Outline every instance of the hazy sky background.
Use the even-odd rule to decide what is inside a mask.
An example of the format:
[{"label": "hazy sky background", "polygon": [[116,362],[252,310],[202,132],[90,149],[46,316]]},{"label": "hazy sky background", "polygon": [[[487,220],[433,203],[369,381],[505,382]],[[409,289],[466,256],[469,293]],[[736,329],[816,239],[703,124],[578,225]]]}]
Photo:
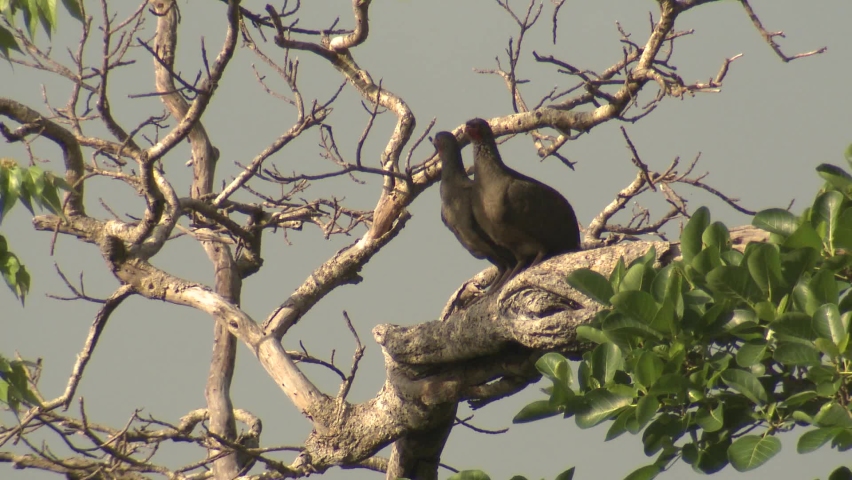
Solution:
[{"label": "hazy sky background", "polygon": [[[787,205],[793,198],[796,213],[810,203],[820,183],[813,169],[822,161],[845,165],[841,152],[850,142],[852,47],[848,34],[852,3],[845,1],[753,0],[753,5],[768,29],[787,33],[780,43],[787,55],[829,46],[826,54],[785,64],[766,45],[737,2],[721,2],[696,9],[678,18],[677,29],[696,31],[677,42],[672,62],[687,83],[714,78],[724,58],[743,53],[733,64],[721,93],[665,100],[655,112],[635,125],[625,124],[641,156],[652,169],[663,170],[678,155],[684,165],[701,152],[698,172],[710,171],[706,181],[754,210]],[[395,0],[373,2],[369,42],[353,50],[356,61],[387,89],[403,97],[418,118],[417,136],[434,116],[437,130],[451,130],[475,115],[487,118],[511,113],[511,101],[501,78],[473,73],[473,68],[492,68],[516,30],[509,16],[492,0]],[[349,399],[356,402],[373,398],[385,379],[382,356],[369,331],[378,323],[413,324],[435,319],[455,287],[488,265],[469,256],[440,221],[437,184],[411,205],[412,220],[401,234],[363,269],[363,283],[339,288],[313,309],[283,340],[291,350],[301,340],[312,354],[326,358],[335,348],[337,365],[348,371],[354,344],[340,313],[347,310],[368,349]],[[171,423],[192,409],[203,407],[213,321],[194,310],[130,297],[113,316],[76,395],[85,397],[90,420],[121,427],[136,408]],[[68,295],[53,268],[54,260],[72,280],[84,271],[87,294],[105,298],[118,286],[95,247],[60,236],[53,259],[48,257],[52,234],[32,230],[28,212],[18,206],[1,229],[34,278],[26,309],[0,287],[0,353],[46,360],[40,389],[48,399],[60,394],[98,306],[82,302],[57,302],[44,294]],[[457,469],[482,468],[498,479],[522,473],[530,478],[551,478],[568,467],[577,466],[577,479],[619,478],[654,459],[643,456],[641,438],[628,435],[604,444],[607,425],[585,431],[562,419],[512,426],[511,419],[524,404],[544,396],[532,386],[521,394],[478,411],[472,423],[487,430],[511,427],[507,435],[480,435],[460,426],[452,432],[443,459]],[[545,2],[541,20],[526,38],[519,76],[533,80],[521,88],[531,106],[555,85],[570,86],[576,81],[534,61],[531,51],[553,55],[580,68],[602,70],[622,58],[616,20],[641,44],[646,42],[654,1],[568,1],[559,15],[559,44],[550,43],[551,2]],[[216,185],[237,173],[234,162],[246,163],[294,122],[293,108],[263,93],[250,66],[257,63],[273,88],[287,95],[285,83],[266,70],[248,49],[239,48],[203,120],[211,139],[221,152]],[[539,162],[528,136],[519,136],[501,147],[508,164],[559,189],[573,204],[582,224],[587,224],[636,174],[616,122],[609,122],[560,150],[577,165],[572,172],[555,159]],[[265,233],[262,270],[244,283],[242,306],[260,322],[320,264],[364,232],[323,240],[318,228],[308,225],[299,233]],[[235,405],[259,415],[264,421],[263,445],[301,444],[311,428],[241,344],[232,394]],[[225,30],[223,3],[183,1],[177,68],[193,79],[201,64],[199,37],[203,36],[211,59],[218,52]],[[113,111],[127,128],[164,109],[157,98],[130,100],[127,95],[153,91],[152,60],[138,48],[131,54],[139,63],[113,75],[110,92]],[[826,448],[803,457],[794,450],[798,431],[783,437],[783,453],[765,466],[745,476],[728,467],[713,478],[822,478],[848,458]],[[16,98],[43,112],[42,85],[54,105],[65,105],[70,85],[54,77],[5,63],[0,66],[0,95]],[[191,240],[171,241],[153,263],[188,279],[212,284],[212,272],[202,248]],[[367,117],[353,88],[346,87],[329,119],[344,156],[351,160]],[[378,179],[359,174],[368,184],[360,186],[344,178],[317,183],[301,196],[307,200],[335,194],[351,208],[373,209],[379,193]],[[282,172],[326,172],[335,166],[318,156],[318,132],[315,128],[271,159]],[[328,99],[343,79],[329,64],[305,53],[293,52],[301,61],[299,83],[306,101]],[[97,201],[100,196],[118,213],[140,214],[142,202],[125,184],[95,178],[87,184],[87,207],[92,215],[108,217]],[[350,0],[303,2],[300,27],[325,28],[339,15],[342,27],[352,27]],[[751,220],[705,194],[680,187],[692,209],[707,204],[715,217],[733,227]],[[188,149],[184,144],[165,159],[164,166],[180,195],[188,194]],[[396,119],[387,113],[378,120],[364,150],[364,160],[375,166]],[[56,58],[66,60],[66,45],[76,45],[78,23],[63,13],[54,43]],[[173,467],[203,458],[202,449],[178,445],[162,456]],[[329,394],[337,391],[336,377],[318,367],[304,366],[307,375]],[[324,478],[381,479],[375,472],[331,469]],[[15,471],[3,463],[0,478],[57,478],[31,470]],[[0,156],[25,160],[25,152],[17,145],[0,144]],[[699,478],[681,463],[659,478]],[[36,154],[53,160],[62,159],[56,147],[40,142]],[[666,207],[658,197],[639,199],[660,215]],[[432,155],[428,144],[414,152],[413,163]],[[142,38],[151,38],[156,20],[149,13]],[[267,42],[265,52],[280,61],[284,53]],[[244,1],[244,6],[259,12],[266,2]],[[94,62],[100,46],[94,37],[88,59]],[[111,8],[136,8],[129,2],[111,2]],[[276,188],[255,182],[253,186],[274,193]]]}]

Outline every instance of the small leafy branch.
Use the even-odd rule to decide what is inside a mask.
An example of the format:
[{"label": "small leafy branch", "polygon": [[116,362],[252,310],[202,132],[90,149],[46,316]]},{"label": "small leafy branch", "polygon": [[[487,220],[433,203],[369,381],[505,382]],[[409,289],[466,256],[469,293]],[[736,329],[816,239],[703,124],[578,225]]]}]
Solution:
[{"label": "small leafy branch", "polygon": [[[822,164],[816,170],[826,182],[812,205],[799,216],[778,208],[756,213],[752,225],[769,232],[768,242],[750,242],[743,248],[733,245],[727,228],[721,222],[712,222],[707,208],[697,209],[680,236],[682,258],[662,268],[655,267],[655,251],[626,265],[621,260],[608,278],[587,268],[574,271],[567,278],[570,285],[606,307],[591,324],[577,327],[577,335],[598,345],[583,356],[578,368],[577,389],[566,357],[551,352],[538,359],[537,369],[553,383],[545,391],[550,398],[528,404],[513,421],[525,422],[558,415],[575,418],[577,426],[586,429],[610,420],[607,441],[628,432],[642,435],[645,454],[657,460],[630,473],[628,479],[653,479],[680,458],[700,473],[711,474],[730,464],[739,472],[758,468],[782,450],[781,441],[773,435],[799,427],[810,427],[798,440],[797,452],[809,453],[829,443],[841,452],[852,448],[850,319],[852,315],[852,176],[837,166]],[[841,466],[830,478],[849,472]]]},{"label": "small leafy branch", "polygon": [[31,376],[28,367],[39,367],[31,362],[19,359],[15,360],[9,360],[0,355],[0,403],[8,405],[11,410],[16,412],[22,403],[29,406],[40,405],[41,403],[34,392],[30,387],[30,382]]},{"label": "small leafy branch", "polygon": [[[6,28],[0,21],[0,55],[8,59],[10,50],[22,51],[11,29],[15,29],[18,11],[22,13],[23,21],[30,39],[34,40],[40,23],[49,38],[56,29],[57,23],[57,6],[55,1],[35,0],[0,0],[0,15],[6,24]],[[82,22],[83,18],[82,4],[81,0],[62,0],[64,7],[72,17]]]},{"label": "small leafy branch", "polygon": [[[0,158],[0,224],[18,201],[28,209],[31,214],[35,215],[33,204],[56,215],[62,215],[62,203],[59,198],[59,188],[70,192],[71,188],[64,179],[33,165],[28,168],[22,168],[13,160]],[[20,299],[23,304],[30,287],[30,276],[25,267],[18,257],[9,250],[6,239],[0,234],[0,273],[15,296]]]}]

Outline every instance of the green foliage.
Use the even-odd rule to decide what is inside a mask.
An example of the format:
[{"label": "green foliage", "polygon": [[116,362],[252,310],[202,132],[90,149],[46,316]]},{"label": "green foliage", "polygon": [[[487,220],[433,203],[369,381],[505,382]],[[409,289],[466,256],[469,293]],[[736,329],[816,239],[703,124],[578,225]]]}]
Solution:
[{"label": "green foliage", "polygon": [[0,402],[9,406],[12,410],[17,411],[21,403],[29,405],[39,405],[40,403],[29,387],[29,371],[28,373],[26,362],[18,360],[10,361],[0,355]]},{"label": "green foliage", "polygon": [[[43,170],[37,166],[32,166],[26,169],[22,168],[14,161],[0,158],[0,224],[14,205],[19,201],[34,215],[33,203],[40,207],[53,213],[62,216],[62,205],[59,195],[59,189],[70,190],[70,186],[63,179]],[[11,290],[23,304],[30,287],[30,276],[25,267],[17,256],[9,250],[6,239],[0,234],[0,273]]]},{"label": "green foliage", "polygon": [[[12,31],[6,27],[17,28],[16,21],[19,11],[22,15],[25,29],[30,39],[34,41],[39,23],[49,38],[56,29],[57,23],[57,0],[0,0],[0,15],[7,25],[0,24],[0,53],[4,58],[8,58],[10,49],[21,51]],[[79,21],[83,21],[82,0],[62,0],[64,7],[71,16]]]},{"label": "green foliage", "polygon": [[23,304],[30,287],[30,276],[25,266],[21,263],[19,258],[13,252],[9,251],[6,239],[0,234],[0,271],[6,283],[15,296],[20,299]]},{"label": "green foliage", "polygon": [[[852,348],[849,341],[852,309],[852,176],[838,167],[822,164],[816,171],[826,182],[812,205],[800,217],[778,208],[756,214],[752,224],[771,233],[769,243],[751,243],[741,252],[733,250],[726,226],[712,222],[707,208],[697,209],[681,235],[682,259],[662,268],[654,268],[655,251],[627,265],[620,261],[608,278],[588,269],[572,272],[567,279],[570,285],[606,307],[592,322],[577,329],[577,336],[598,344],[580,361],[576,386],[566,358],[553,352],[543,356],[535,366],[552,384],[548,399],[529,404],[514,418],[516,423],[554,416],[573,417],[581,429],[609,422],[606,441],[627,433],[640,434],[646,455],[656,457],[653,463],[629,473],[627,479],[652,479],[680,459],[698,472],[712,474],[730,464],[737,471],[748,471],[763,465],[781,451],[781,442],[773,435],[803,426],[796,450],[805,454],[828,444],[842,452],[852,448],[852,421],[848,393],[852,383]],[[845,478],[841,467],[829,478]],[[852,147],[846,156],[852,166]]]},{"label": "green foliage", "polygon": [[[465,470],[450,476],[448,480],[490,480],[490,477],[485,472],[478,470]],[[556,476],[554,480],[573,480],[575,470],[573,467]],[[515,475],[509,480],[527,480],[525,476]]]}]

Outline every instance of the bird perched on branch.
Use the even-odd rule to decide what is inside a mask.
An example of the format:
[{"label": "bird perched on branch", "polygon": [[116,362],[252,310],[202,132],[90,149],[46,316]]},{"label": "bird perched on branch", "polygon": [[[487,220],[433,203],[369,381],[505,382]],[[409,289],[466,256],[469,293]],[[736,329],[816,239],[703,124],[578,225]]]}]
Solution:
[{"label": "bird perched on branch", "polygon": [[486,120],[476,118],[466,122],[465,131],[474,144],[474,173],[472,207],[475,220],[493,242],[511,252],[514,259],[512,268],[502,281],[507,281],[523,269],[554,255],[581,249],[578,223],[573,209],[567,200],[554,189],[536,180],[521,174],[506,166],[499,153],[492,130]]},{"label": "bird perched on branch", "polygon": [[510,251],[494,243],[477,223],[473,214],[472,205],[473,183],[465,172],[460,147],[454,135],[449,132],[443,131],[437,133],[433,142],[441,160],[442,180],[440,189],[441,199],[441,217],[444,223],[454,234],[458,240],[475,258],[486,259],[497,267],[498,275],[491,285],[497,285],[505,274],[515,265],[514,257]]}]

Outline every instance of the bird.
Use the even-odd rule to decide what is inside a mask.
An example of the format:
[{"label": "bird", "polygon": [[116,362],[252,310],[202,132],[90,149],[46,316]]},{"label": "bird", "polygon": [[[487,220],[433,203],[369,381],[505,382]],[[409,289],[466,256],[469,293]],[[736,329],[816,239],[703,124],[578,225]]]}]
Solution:
[{"label": "bird", "polygon": [[474,219],[494,243],[510,251],[514,259],[512,269],[501,279],[504,283],[525,268],[532,266],[551,256],[581,249],[579,226],[572,206],[560,193],[539,181],[521,174],[505,165],[498,150],[492,129],[485,119],[475,118],[465,124],[465,132],[473,143],[474,157],[474,173],[472,203]]},{"label": "bird", "polygon": [[467,251],[477,259],[486,259],[498,268],[498,273],[491,285],[496,285],[515,263],[514,257],[509,250],[499,246],[490,239],[476,221],[473,214],[472,206],[473,182],[465,172],[460,146],[455,136],[451,132],[443,131],[436,133],[433,142],[441,161],[441,184],[440,188],[441,204],[441,217],[443,222]]}]

